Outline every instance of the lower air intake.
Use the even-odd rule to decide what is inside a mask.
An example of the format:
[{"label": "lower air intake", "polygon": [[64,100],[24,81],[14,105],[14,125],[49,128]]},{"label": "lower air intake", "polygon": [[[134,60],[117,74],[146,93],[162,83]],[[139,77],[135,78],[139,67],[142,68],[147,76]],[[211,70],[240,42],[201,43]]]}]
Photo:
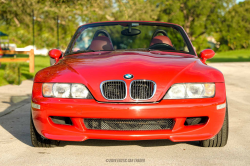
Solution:
[{"label": "lower air intake", "polygon": [[174,123],[173,119],[165,119],[143,120],[141,119],[137,120],[133,119],[127,120],[128,119],[124,120],[102,119],[84,119],[84,123],[87,129],[102,130],[121,130],[125,131],[127,130],[131,131],[148,130],[161,130],[172,129],[174,124]]},{"label": "lower air intake", "polygon": [[70,118],[68,117],[64,117],[54,116],[50,116],[51,120],[56,124],[67,125],[72,125],[72,122]]}]

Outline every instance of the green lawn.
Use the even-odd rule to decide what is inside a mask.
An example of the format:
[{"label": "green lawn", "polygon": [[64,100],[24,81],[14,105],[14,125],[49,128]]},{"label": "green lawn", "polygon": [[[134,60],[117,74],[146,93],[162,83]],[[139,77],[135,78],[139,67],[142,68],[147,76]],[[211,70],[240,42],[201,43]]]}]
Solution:
[{"label": "green lawn", "polygon": [[[24,80],[33,78],[36,73],[37,72],[42,69],[49,66],[50,65],[50,61],[49,56],[45,56],[37,55],[35,57],[35,73],[29,73],[29,63],[27,62],[20,62],[21,66],[21,80]],[[2,62],[1,64],[0,71],[0,86],[7,85],[8,83],[3,77],[5,68],[7,64]],[[17,58],[28,58],[28,55],[17,55]]]},{"label": "green lawn", "polygon": [[211,59],[207,61],[210,62],[250,62],[250,49],[245,49],[243,50],[238,50],[232,51],[220,52],[216,53],[214,57]]},{"label": "green lawn", "polygon": [[[245,49],[247,50],[241,50],[222,52],[216,53],[216,54],[212,59],[208,60],[208,63],[219,62],[250,62],[250,49]],[[33,78],[37,71],[49,66],[50,64],[49,60],[49,56],[44,56],[36,55],[35,58],[35,73],[29,73],[29,63],[25,62],[21,62],[21,80],[24,80]],[[2,63],[2,64],[0,68],[0,86],[2,86],[8,84],[8,82],[3,78],[5,66],[6,66],[6,63]],[[28,58],[28,55],[17,55],[18,58]]]}]

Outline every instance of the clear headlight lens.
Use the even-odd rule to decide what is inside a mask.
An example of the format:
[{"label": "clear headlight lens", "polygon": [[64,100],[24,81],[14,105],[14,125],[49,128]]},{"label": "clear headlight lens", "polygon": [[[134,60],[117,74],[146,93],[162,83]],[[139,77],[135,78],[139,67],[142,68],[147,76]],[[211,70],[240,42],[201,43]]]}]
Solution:
[{"label": "clear headlight lens", "polygon": [[206,98],[213,97],[215,93],[215,84],[213,83],[187,83],[185,84],[175,84],[169,89],[167,93],[164,97],[164,99],[177,99],[194,98]]},{"label": "clear headlight lens", "polygon": [[55,83],[53,86],[53,93],[54,97],[63,98],[69,98],[70,96],[70,84]]},{"label": "clear headlight lens", "polygon": [[204,92],[204,85],[202,84],[186,84],[186,98],[202,98],[202,96]]},{"label": "clear headlight lens", "polygon": [[174,84],[165,96],[164,99],[180,99],[185,97],[186,89],[184,84]]},{"label": "clear headlight lens", "polygon": [[71,92],[72,98],[87,98],[90,94],[88,90],[84,85],[80,84],[72,84],[71,88]]},{"label": "clear headlight lens", "polygon": [[46,97],[64,98],[76,98],[89,99],[93,99],[92,95],[90,93],[86,87],[82,84],[76,84],[58,83],[44,83],[43,86],[43,96]]}]

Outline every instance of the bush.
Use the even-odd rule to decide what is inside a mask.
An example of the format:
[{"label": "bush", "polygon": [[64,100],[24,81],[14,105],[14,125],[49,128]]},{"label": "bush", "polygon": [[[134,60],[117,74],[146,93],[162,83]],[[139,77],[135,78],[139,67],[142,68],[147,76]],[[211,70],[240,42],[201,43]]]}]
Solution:
[{"label": "bush", "polygon": [[21,83],[21,79],[20,64],[16,63],[8,63],[6,66],[4,73],[4,80],[5,78],[7,82],[11,84],[20,85]]},{"label": "bush", "polygon": [[230,50],[229,46],[225,45],[227,44],[224,44],[220,45],[221,46],[217,49],[219,50],[215,50],[219,52],[224,52]]}]

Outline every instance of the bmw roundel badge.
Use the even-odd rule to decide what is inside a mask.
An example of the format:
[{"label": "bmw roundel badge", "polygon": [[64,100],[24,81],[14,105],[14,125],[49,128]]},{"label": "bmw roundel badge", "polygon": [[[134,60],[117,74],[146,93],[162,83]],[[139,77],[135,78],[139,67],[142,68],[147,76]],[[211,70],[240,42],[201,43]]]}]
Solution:
[{"label": "bmw roundel badge", "polygon": [[133,77],[133,75],[131,74],[125,74],[124,77],[126,79],[132,79]]}]

